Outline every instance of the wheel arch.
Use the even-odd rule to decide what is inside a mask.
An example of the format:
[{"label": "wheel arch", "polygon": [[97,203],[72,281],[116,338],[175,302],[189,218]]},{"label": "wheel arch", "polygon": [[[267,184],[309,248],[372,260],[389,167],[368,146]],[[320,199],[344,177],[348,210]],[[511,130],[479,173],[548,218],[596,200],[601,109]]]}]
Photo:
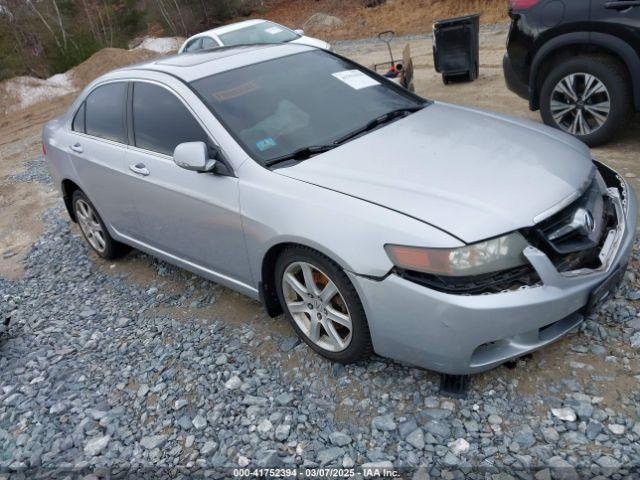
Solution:
[{"label": "wheel arch", "polygon": [[78,190],[82,191],[79,185],[73,181],[69,179],[64,179],[61,184],[61,189],[65,206],[69,215],[73,222],[77,222],[77,218],[76,218],[72,203],[72,198],[75,191]]},{"label": "wheel arch", "polygon": [[616,59],[625,67],[632,82],[633,92],[633,103],[636,110],[640,110],[640,59],[633,48],[624,41],[612,35],[598,32],[571,32],[554,38],[543,45],[536,54],[532,62],[529,81],[530,97],[530,108],[537,111],[540,107],[540,91],[547,72],[559,61],[566,58],[570,58],[578,54],[606,54]]},{"label": "wheel arch", "polygon": [[279,257],[284,250],[290,247],[302,247],[311,249],[327,257],[345,271],[351,271],[346,263],[333,252],[329,252],[324,248],[314,242],[296,238],[294,239],[282,239],[268,247],[262,257],[259,286],[259,297],[269,316],[274,317],[284,313],[277,295],[275,283],[275,269],[276,263]]}]

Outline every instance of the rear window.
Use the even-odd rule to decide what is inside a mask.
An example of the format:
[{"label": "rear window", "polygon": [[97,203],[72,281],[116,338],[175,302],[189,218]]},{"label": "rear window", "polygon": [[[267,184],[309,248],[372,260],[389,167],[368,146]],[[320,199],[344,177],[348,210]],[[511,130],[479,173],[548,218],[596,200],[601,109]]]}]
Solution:
[{"label": "rear window", "polygon": [[246,44],[264,44],[289,42],[301,37],[287,28],[283,26],[270,22],[262,22],[257,24],[246,27],[223,34],[219,35],[220,39],[225,46],[230,46]]},{"label": "rear window", "polygon": [[85,101],[85,119],[86,133],[98,137],[123,143],[127,143],[126,139],[125,116],[125,102],[127,87],[127,83],[119,82],[101,86],[92,91]]}]

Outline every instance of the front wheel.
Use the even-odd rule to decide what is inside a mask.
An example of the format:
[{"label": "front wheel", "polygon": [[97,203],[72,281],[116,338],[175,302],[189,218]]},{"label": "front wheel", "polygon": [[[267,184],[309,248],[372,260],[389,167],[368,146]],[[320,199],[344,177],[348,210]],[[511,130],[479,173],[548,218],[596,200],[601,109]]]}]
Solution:
[{"label": "front wheel", "polygon": [[372,350],[372,345],[365,313],[357,292],[342,269],[324,255],[305,247],[290,247],[285,250],[279,258],[276,265],[276,281],[278,297],[288,319],[299,337],[314,350],[328,359],[342,363],[356,362],[369,356]]},{"label": "front wheel", "polygon": [[631,88],[627,73],[623,66],[607,56],[579,56],[555,66],[547,76],[542,86],[540,96],[541,115],[545,123],[571,134],[591,146],[600,145],[610,140],[617,130],[630,115],[632,98]]}]

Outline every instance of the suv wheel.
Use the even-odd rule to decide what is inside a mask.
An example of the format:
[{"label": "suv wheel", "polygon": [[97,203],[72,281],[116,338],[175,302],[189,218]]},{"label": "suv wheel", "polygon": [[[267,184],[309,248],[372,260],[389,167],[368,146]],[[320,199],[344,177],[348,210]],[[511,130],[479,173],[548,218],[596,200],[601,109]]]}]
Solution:
[{"label": "suv wheel", "polygon": [[610,140],[620,126],[630,115],[632,93],[626,70],[617,62],[608,57],[592,56],[580,56],[562,63],[553,68],[543,83],[540,96],[542,118],[546,124],[560,129],[575,136],[590,146],[597,146]]},{"label": "suv wheel", "polygon": [[114,240],[110,235],[101,218],[93,205],[84,193],[77,189],[73,194],[72,201],[74,212],[82,233],[89,246],[100,256],[106,259],[114,259],[127,251],[128,247]]},{"label": "suv wheel", "polygon": [[315,351],[333,361],[344,363],[352,363],[367,357],[372,352],[372,345],[364,309],[355,289],[342,269],[322,254],[304,247],[290,247],[283,252],[276,264],[276,281],[278,297],[288,319],[299,337]]}]

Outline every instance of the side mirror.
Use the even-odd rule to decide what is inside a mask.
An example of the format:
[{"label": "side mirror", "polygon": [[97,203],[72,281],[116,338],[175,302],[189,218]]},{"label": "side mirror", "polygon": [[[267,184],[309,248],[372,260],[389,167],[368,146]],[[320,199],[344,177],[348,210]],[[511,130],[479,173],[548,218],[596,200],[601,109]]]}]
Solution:
[{"label": "side mirror", "polygon": [[297,35],[303,36],[304,34],[304,30],[302,29],[296,29],[295,31],[294,29],[294,33],[299,34]]},{"label": "side mirror", "polygon": [[204,142],[186,142],[177,145],[174,151],[173,159],[176,164],[182,168],[193,171],[200,172],[212,172],[215,168],[218,161],[209,158],[209,149]]}]

